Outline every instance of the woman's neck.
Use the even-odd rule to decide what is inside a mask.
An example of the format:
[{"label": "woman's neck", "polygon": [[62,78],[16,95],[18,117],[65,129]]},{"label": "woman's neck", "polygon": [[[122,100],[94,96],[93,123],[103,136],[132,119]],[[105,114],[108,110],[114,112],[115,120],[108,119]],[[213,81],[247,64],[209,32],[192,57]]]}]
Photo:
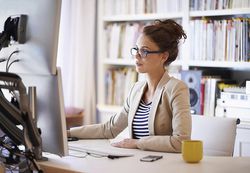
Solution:
[{"label": "woman's neck", "polygon": [[143,98],[146,103],[147,103],[151,102],[153,97],[158,84],[165,72],[165,69],[163,69],[163,70],[159,72],[159,71],[156,73],[149,73],[146,75],[147,85],[146,92],[145,90],[144,96]]},{"label": "woman's neck", "polygon": [[154,92],[159,82],[164,74],[166,70],[164,69],[163,69],[159,72],[158,70],[157,73],[148,73],[146,76],[147,81],[148,89],[150,92]]}]

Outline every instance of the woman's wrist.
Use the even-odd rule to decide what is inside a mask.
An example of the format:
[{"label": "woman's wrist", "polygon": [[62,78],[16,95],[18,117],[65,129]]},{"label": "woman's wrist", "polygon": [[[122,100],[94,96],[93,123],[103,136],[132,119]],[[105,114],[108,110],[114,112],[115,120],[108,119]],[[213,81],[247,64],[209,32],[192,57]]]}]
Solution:
[{"label": "woman's wrist", "polygon": [[67,130],[67,137],[71,137],[70,130]]}]

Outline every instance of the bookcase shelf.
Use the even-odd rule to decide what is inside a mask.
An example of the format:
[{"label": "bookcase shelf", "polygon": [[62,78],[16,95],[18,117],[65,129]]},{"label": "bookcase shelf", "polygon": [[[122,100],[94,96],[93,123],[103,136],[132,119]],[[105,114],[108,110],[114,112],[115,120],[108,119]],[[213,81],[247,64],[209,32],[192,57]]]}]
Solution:
[{"label": "bookcase shelf", "polygon": [[189,16],[192,17],[199,17],[216,16],[226,16],[243,15],[249,15],[250,9],[250,8],[242,8],[238,9],[231,9],[215,10],[198,11],[190,11]]},{"label": "bookcase shelf", "polygon": [[[119,68],[123,69],[126,68],[134,68],[134,60],[130,57],[130,53],[128,51],[128,55],[120,54],[118,55],[122,57],[116,57],[111,54],[110,56],[110,50],[106,41],[109,37],[110,27],[112,31],[114,25],[120,25],[122,28],[125,25],[136,23],[145,24],[153,21],[157,19],[173,19],[177,21],[182,25],[186,14],[188,5],[188,1],[186,0],[183,1],[185,5],[180,6],[174,10],[171,9],[171,12],[162,12],[134,13],[129,13],[130,10],[126,9],[127,10],[121,9],[121,5],[123,9],[123,2],[111,0],[107,0],[103,1],[102,0],[98,0],[98,12],[99,16],[98,27],[98,62],[98,87],[97,91],[98,99],[98,105],[103,105],[98,107],[98,112],[103,112],[101,111],[107,112],[106,109],[111,109],[115,108],[106,103],[107,100],[107,94],[104,92],[107,92],[107,76],[110,76],[111,71],[117,70],[119,74]],[[183,64],[186,64],[184,59],[180,57],[181,60],[176,61],[170,66],[177,66],[178,68],[183,66]],[[139,1],[133,1],[133,3],[140,4],[144,1],[140,0]],[[105,107],[106,104],[108,105],[105,109],[105,111],[101,108]],[[104,2],[108,2],[108,8],[106,3]],[[180,3],[176,1],[179,6]],[[120,10],[114,9],[119,8]],[[136,8],[135,6],[131,8]]]},{"label": "bookcase shelf", "polygon": [[131,59],[117,59],[119,58],[115,59],[111,59],[107,58],[105,59],[104,59],[103,63],[106,65],[114,65],[118,66],[116,65],[123,66],[134,66],[134,61]]},{"label": "bookcase shelf", "polygon": [[[183,27],[187,34],[188,38],[185,43],[181,48],[180,55],[180,60],[175,61],[171,66],[172,67],[178,66],[177,67],[182,70],[192,69],[197,67],[200,68],[213,68],[222,69],[239,70],[243,71],[250,72],[250,64],[249,60],[245,60],[245,62],[238,62],[228,61],[222,60],[223,58],[218,59],[222,59],[218,61],[202,60],[198,60],[203,58],[198,57],[196,61],[190,51],[196,46],[192,44],[193,39],[191,32],[191,21],[198,19],[203,20],[204,18],[210,20],[220,20],[234,18],[250,18],[250,6],[242,6],[245,8],[235,8],[215,10],[195,10],[191,9],[191,4],[199,0],[178,0],[178,3],[181,3],[180,8],[176,8],[182,10],[170,12],[169,11],[156,13],[138,13],[124,14],[124,9],[119,15],[119,10],[115,10],[115,14],[110,14],[113,8],[105,9],[107,7],[105,3],[107,1],[112,2],[110,1],[116,2],[115,5],[120,2],[113,0],[98,0],[98,48],[98,86],[97,90],[98,100],[98,108],[99,112],[112,112],[112,110],[117,110],[121,107],[116,105],[110,106],[105,104],[106,97],[105,92],[107,92],[106,83],[107,71],[113,68],[115,69],[124,68],[134,68],[134,60],[130,56],[129,51],[127,57],[123,58],[110,56],[109,58],[107,53],[109,50],[107,40],[108,35],[107,33],[109,25],[118,24],[118,25],[125,24],[141,23],[145,22],[145,23],[153,21],[156,19],[173,19],[178,21]],[[163,1],[154,0],[148,2],[158,3]],[[238,0],[234,0],[234,5],[237,5]],[[140,4],[144,1],[138,0]],[[134,3],[138,1],[131,0]],[[169,4],[173,1],[168,1]],[[108,14],[105,14],[105,11],[108,12]],[[216,0],[211,0],[212,2]],[[127,0],[128,3],[130,0]]]},{"label": "bookcase shelf", "polygon": [[[103,64],[106,65],[122,66],[135,66],[135,63],[133,59],[123,59],[119,58],[115,59],[107,58],[103,60]],[[177,60],[175,61],[170,65],[173,66],[182,66],[184,62],[181,60]]]},{"label": "bookcase shelf", "polygon": [[193,61],[189,61],[188,65],[191,67],[207,67],[224,68],[228,68],[235,69],[233,68],[242,69],[250,69],[250,62],[237,62],[221,61],[205,61],[191,60]]},{"label": "bookcase shelf", "polygon": [[[110,88],[107,88],[107,83],[111,78],[111,73],[117,70],[117,73],[124,72],[126,73],[134,70],[134,61],[130,55],[130,54],[114,56],[110,55],[108,40],[110,41],[109,33],[112,28],[112,25],[132,25],[135,23],[146,23],[154,21],[156,19],[174,19],[182,25],[187,34],[187,39],[180,49],[179,59],[170,65],[169,69],[173,68],[175,77],[179,77],[180,75],[179,70],[198,69],[202,69],[213,72],[218,70],[220,72],[225,70],[230,71],[234,79],[249,79],[250,68],[249,55],[244,59],[241,53],[240,57],[229,56],[227,55],[232,55],[230,44],[228,49],[222,53],[216,54],[214,50],[220,50],[220,48],[212,47],[208,47],[197,54],[194,49],[199,50],[204,47],[200,46],[203,42],[194,44],[195,36],[200,32],[193,32],[193,28],[197,22],[201,22],[206,20],[209,22],[217,21],[226,23],[231,20],[236,20],[246,18],[249,26],[250,10],[250,6],[239,4],[240,0],[231,0],[229,4],[217,4],[225,1],[209,0],[211,1],[191,0],[178,0],[174,1],[170,0],[151,0],[147,1],[141,0],[128,0],[124,1],[110,0],[98,0],[98,53],[97,51],[98,61],[97,102],[97,114],[99,122],[104,122],[108,120],[111,115],[113,115],[121,110],[121,104],[110,105],[109,99],[107,99],[107,93],[110,92]],[[159,8],[159,2],[163,3],[162,6],[164,5],[171,6],[171,2],[180,5],[176,11],[167,10],[156,13],[157,9],[154,9],[153,12],[142,13],[142,10],[138,13],[130,13],[128,9],[123,9],[123,4],[118,3],[136,3],[148,8],[156,6]],[[242,145],[250,135],[250,122],[248,123],[243,123],[239,125],[235,149],[235,155],[239,156],[241,152],[240,151],[246,150],[246,155],[250,155],[250,150]],[[208,3],[213,3],[214,7],[205,5],[204,2]],[[152,3],[151,5],[141,4],[145,2]],[[214,51],[212,56],[208,56],[212,50]],[[215,9],[217,8],[221,8],[218,10],[206,10],[209,9]],[[204,36],[203,29],[200,35]],[[248,138],[247,142],[249,147],[250,142]],[[125,86],[129,83],[123,81]],[[246,54],[249,54],[249,46],[248,49]],[[221,40],[226,40],[224,36]],[[109,2],[108,6],[104,3]],[[137,7],[130,6],[132,9]],[[113,5],[115,6],[113,8],[109,7]],[[148,11],[145,7],[144,11]],[[117,45],[121,45],[120,41]],[[229,59],[232,61],[224,61]],[[121,83],[119,87],[123,87]],[[203,36],[201,40],[204,40]],[[203,6],[198,5],[203,4]],[[134,79],[134,74],[132,76]]]},{"label": "bookcase shelf", "polygon": [[159,19],[176,19],[181,18],[185,15],[184,14],[183,12],[172,12],[174,13],[166,14],[137,14],[123,15],[105,16],[103,17],[103,21],[106,22],[119,22],[140,21],[145,21]]}]

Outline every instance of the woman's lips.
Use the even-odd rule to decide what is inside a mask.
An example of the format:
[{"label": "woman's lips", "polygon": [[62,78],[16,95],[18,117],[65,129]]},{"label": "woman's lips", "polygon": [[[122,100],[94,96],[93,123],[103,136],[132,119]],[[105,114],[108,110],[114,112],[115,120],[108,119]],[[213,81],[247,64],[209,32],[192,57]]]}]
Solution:
[{"label": "woman's lips", "polygon": [[143,63],[136,62],[136,66],[141,66],[142,64]]}]

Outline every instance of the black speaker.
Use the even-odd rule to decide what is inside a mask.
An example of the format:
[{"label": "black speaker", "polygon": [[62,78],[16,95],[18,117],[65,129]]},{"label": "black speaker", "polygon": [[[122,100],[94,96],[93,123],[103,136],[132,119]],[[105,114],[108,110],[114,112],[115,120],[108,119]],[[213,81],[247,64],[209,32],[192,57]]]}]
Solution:
[{"label": "black speaker", "polygon": [[191,113],[194,114],[201,114],[201,102],[200,100],[201,86],[202,72],[197,70],[189,70],[185,71],[185,70],[181,72],[181,79],[186,83],[189,88],[190,95],[190,99]]}]

